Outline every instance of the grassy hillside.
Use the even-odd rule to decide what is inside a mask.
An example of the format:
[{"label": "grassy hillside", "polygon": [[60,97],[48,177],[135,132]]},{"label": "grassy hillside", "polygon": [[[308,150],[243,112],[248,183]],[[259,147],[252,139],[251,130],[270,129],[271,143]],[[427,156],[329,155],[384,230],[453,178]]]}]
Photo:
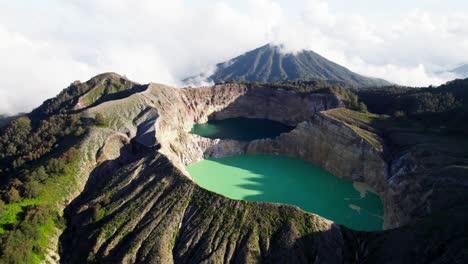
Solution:
[{"label": "grassy hillside", "polygon": [[8,260],[8,263],[37,263],[42,260],[49,244],[49,240],[57,230],[64,227],[60,206],[69,195],[73,192],[76,185],[76,174],[79,167],[77,162],[80,158],[79,152],[73,147],[86,132],[86,125],[77,117],[62,114],[40,121],[37,126],[31,126],[31,122],[28,117],[22,117],[14,121],[1,132],[0,143],[0,175],[2,184],[0,188],[0,260]]},{"label": "grassy hillside", "polygon": [[50,238],[65,228],[63,216],[63,208],[69,196],[75,192],[78,187],[77,183],[82,155],[77,148],[92,126],[97,126],[101,127],[106,125],[106,121],[102,114],[96,114],[95,118],[85,117],[75,110],[80,98],[84,100],[83,107],[101,101],[113,99],[112,95],[133,88],[133,83],[115,74],[102,74],[85,83],[75,83],[63,91],[56,97],[49,100],[31,113],[16,118],[0,129],[0,263],[38,263],[45,260],[45,255],[50,246]]}]

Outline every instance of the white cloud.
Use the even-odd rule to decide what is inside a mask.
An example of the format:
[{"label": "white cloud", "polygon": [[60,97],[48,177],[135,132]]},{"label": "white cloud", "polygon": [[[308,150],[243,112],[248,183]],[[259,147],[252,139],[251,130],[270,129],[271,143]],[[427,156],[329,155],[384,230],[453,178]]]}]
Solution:
[{"label": "white cloud", "polygon": [[102,59],[97,63],[99,66],[99,70],[103,72],[108,72],[112,71],[120,73],[125,73],[127,77],[138,82],[147,83],[154,81],[161,82],[159,83],[173,84],[177,83],[167,67],[165,62],[157,52],[157,50],[145,45],[141,45],[129,48],[125,47],[112,47],[102,52]]},{"label": "white cloud", "polygon": [[69,83],[78,78],[86,78],[92,74],[93,70],[90,66],[76,61],[63,46],[43,41],[32,40],[18,33],[10,32],[0,25],[0,57],[2,60],[0,63],[1,81],[0,96],[0,112],[12,114],[21,111],[29,111],[33,106],[37,106],[45,99],[54,96],[58,91]]},{"label": "white cloud", "polygon": [[349,63],[356,72],[365,73],[375,76],[381,76],[388,80],[391,80],[396,83],[414,87],[417,87],[441,84],[456,78],[455,74],[449,73],[432,74],[427,70],[423,64],[421,64],[411,67],[398,66],[393,64],[379,65],[371,65],[366,63],[360,59],[355,59]]},{"label": "white cloud", "polygon": [[232,1],[228,0],[214,2],[210,4],[196,4],[181,0],[141,0],[137,1],[123,0],[46,0],[42,3],[0,0],[0,69],[2,73],[0,77],[0,113],[5,112],[29,111],[44,100],[53,96],[75,79],[86,80],[100,72],[115,71],[139,82],[155,81],[180,86],[180,79],[198,73],[203,70],[212,71],[215,63],[225,61],[244,52],[270,42],[285,44],[285,50],[292,51],[310,49],[361,74],[384,78],[397,83],[416,86],[441,83],[454,77],[449,75],[436,76],[430,73],[461,62],[468,61],[468,15],[462,14],[440,15],[421,10],[412,10],[401,20],[381,22],[359,14],[343,14],[335,11],[329,1],[319,0],[304,0],[299,3],[302,14],[293,14],[275,0]]},{"label": "white cloud", "polygon": [[405,19],[378,24],[358,14],[342,14],[334,13],[326,0],[308,0],[300,22],[290,29],[278,30],[277,42],[285,44],[286,51],[296,51],[304,49],[311,49],[331,60],[343,65],[360,74],[383,78],[398,84],[413,86],[437,85],[457,77],[452,74],[446,73],[436,73],[459,61],[468,61],[468,34],[464,34],[468,20],[468,16],[461,14],[451,16],[435,15],[417,10],[408,13]]}]

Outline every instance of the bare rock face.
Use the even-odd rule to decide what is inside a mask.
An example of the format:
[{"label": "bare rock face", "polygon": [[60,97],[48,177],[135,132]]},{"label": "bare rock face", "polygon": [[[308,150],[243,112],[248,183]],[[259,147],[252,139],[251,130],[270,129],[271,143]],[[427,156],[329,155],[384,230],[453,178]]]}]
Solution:
[{"label": "bare rock face", "polygon": [[[415,151],[407,151],[397,158],[390,158],[384,153],[386,148],[363,136],[347,124],[330,117],[326,110],[344,106],[334,94],[302,94],[287,90],[231,84],[195,89],[177,89],[157,84],[150,84],[143,90],[124,98],[102,103],[87,110],[87,114],[103,113],[109,121],[109,127],[95,129],[81,146],[84,154],[82,173],[89,177],[82,192],[66,209],[67,228],[61,237],[61,256],[64,263],[97,262],[102,263],[350,263],[367,261],[385,263],[412,262],[424,255],[437,253],[442,245],[451,243],[448,236],[439,241],[431,240],[429,249],[422,245],[416,251],[400,250],[391,259],[388,248],[397,246],[405,241],[420,241],[425,237],[433,238],[428,230],[441,227],[446,219],[413,224],[417,231],[411,233],[407,228],[368,233],[349,230],[317,215],[306,213],[294,206],[231,200],[198,187],[185,171],[184,166],[208,157],[220,157],[251,153],[280,154],[308,160],[340,177],[368,183],[381,195],[385,209],[385,227],[397,227],[429,214],[433,210],[420,211],[429,204],[439,209],[434,200],[421,195],[428,187],[413,187],[414,194],[401,192],[401,186],[420,186],[418,178],[409,178],[408,174],[425,170],[430,162],[414,163]],[[194,123],[232,117],[267,118],[297,127],[273,139],[256,140],[249,142],[203,138],[189,133]],[[380,135],[372,134],[372,138],[382,142]],[[443,257],[451,257],[445,251]],[[461,219],[456,226],[464,224]],[[419,197],[421,204],[415,203]]]},{"label": "bare rock face", "polygon": [[389,171],[389,187],[386,193],[394,202],[394,207],[399,209],[393,211],[392,227],[397,227],[410,222],[415,219],[422,218],[436,212],[440,212],[449,210],[453,208],[463,208],[468,197],[468,184],[467,171],[468,158],[457,154],[455,149],[467,147],[454,140],[448,139],[438,139],[444,140],[443,147],[452,150],[449,152],[427,144],[424,136],[420,136],[422,143],[414,145],[395,154],[395,158],[391,161]]},{"label": "bare rock face", "polygon": [[316,94],[312,93],[304,94],[281,89],[273,89],[265,87],[247,87],[243,85],[229,84],[211,87],[192,89],[169,89],[154,85],[149,87],[148,98],[156,97],[153,102],[161,102],[157,107],[161,116],[156,123],[157,140],[161,145],[161,152],[171,158],[183,170],[183,165],[187,165],[207,157],[219,157],[245,153],[245,143],[232,141],[204,139],[188,133],[192,127],[194,123],[202,123],[212,119],[219,119],[239,117],[261,118],[275,120],[286,124],[295,125],[310,118],[320,111],[333,108],[342,107],[343,103],[333,94]]},{"label": "bare rock face", "polygon": [[194,89],[183,89],[179,90],[183,102],[187,110],[188,117],[193,122],[202,123],[208,121],[208,119],[222,119],[240,117],[269,119],[291,125],[295,125],[309,118],[318,112],[328,109],[343,107],[343,103],[334,94],[303,93],[299,93],[291,90],[279,89],[274,89],[266,87],[247,87],[243,85],[230,84]]},{"label": "bare rock face", "polygon": [[291,125],[295,125],[311,117],[315,114],[323,110],[334,108],[343,107],[343,104],[336,96],[328,94],[313,94],[315,93],[302,94],[289,90],[277,89],[273,89],[266,87],[257,87],[259,88],[249,90],[245,95],[236,100],[221,111],[216,112],[209,116],[210,119],[224,119],[238,117],[268,119]]}]

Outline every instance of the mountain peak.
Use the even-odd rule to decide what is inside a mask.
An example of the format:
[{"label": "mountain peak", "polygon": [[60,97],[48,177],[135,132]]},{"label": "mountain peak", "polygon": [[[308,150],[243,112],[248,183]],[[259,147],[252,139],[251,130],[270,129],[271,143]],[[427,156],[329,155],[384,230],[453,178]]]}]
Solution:
[{"label": "mountain peak", "polygon": [[109,99],[111,97],[116,97],[117,94],[131,89],[139,84],[130,80],[126,77],[113,72],[106,72],[98,75],[83,83],[77,80],[72,83],[55,97],[47,100],[37,108],[32,111],[32,115],[43,117],[65,111],[75,110],[89,106],[100,101]]},{"label": "mountain peak", "polygon": [[[360,87],[365,86],[378,86],[391,85],[387,81],[380,79],[366,77],[355,73],[346,68],[326,59],[313,51],[308,50],[304,50],[294,53],[285,51],[284,46],[270,43],[245,53],[225,62],[216,65],[216,71],[206,79],[216,83],[234,80],[235,81],[245,81],[274,82],[296,80],[327,80],[344,82],[352,86]],[[189,83],[200,76],[185,79],[184,82]]]}]

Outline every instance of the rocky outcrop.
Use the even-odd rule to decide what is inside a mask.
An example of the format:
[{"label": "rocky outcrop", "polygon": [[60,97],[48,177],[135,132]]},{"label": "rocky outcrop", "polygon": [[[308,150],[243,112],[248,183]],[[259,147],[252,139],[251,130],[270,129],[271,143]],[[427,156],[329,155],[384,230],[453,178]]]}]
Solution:
[{"label": "rocky outcrop", "polygon": [[[466,145],[450,138],[435,138],[431,135],[416,134],[417,137],[410,147],[406,147],[402,150],[395,153],[390,163],[389,172],[389,186],[386,193],[392,199],[394,207],[399,209],[392,212],[396,216],[391,220],[392,227],[398,227],[417,219],[423,218],[433,213],[446,211],[455,208],[462,208],[466,205],[464,201],[468,200],[468,166],[468,158],[462,154]],[[398,144],[399,139],[391,139],[388,141]],[[412,135],[405,135],[406,140],[411,140]],[[441,143],[434,144],[435,139]]]}]

